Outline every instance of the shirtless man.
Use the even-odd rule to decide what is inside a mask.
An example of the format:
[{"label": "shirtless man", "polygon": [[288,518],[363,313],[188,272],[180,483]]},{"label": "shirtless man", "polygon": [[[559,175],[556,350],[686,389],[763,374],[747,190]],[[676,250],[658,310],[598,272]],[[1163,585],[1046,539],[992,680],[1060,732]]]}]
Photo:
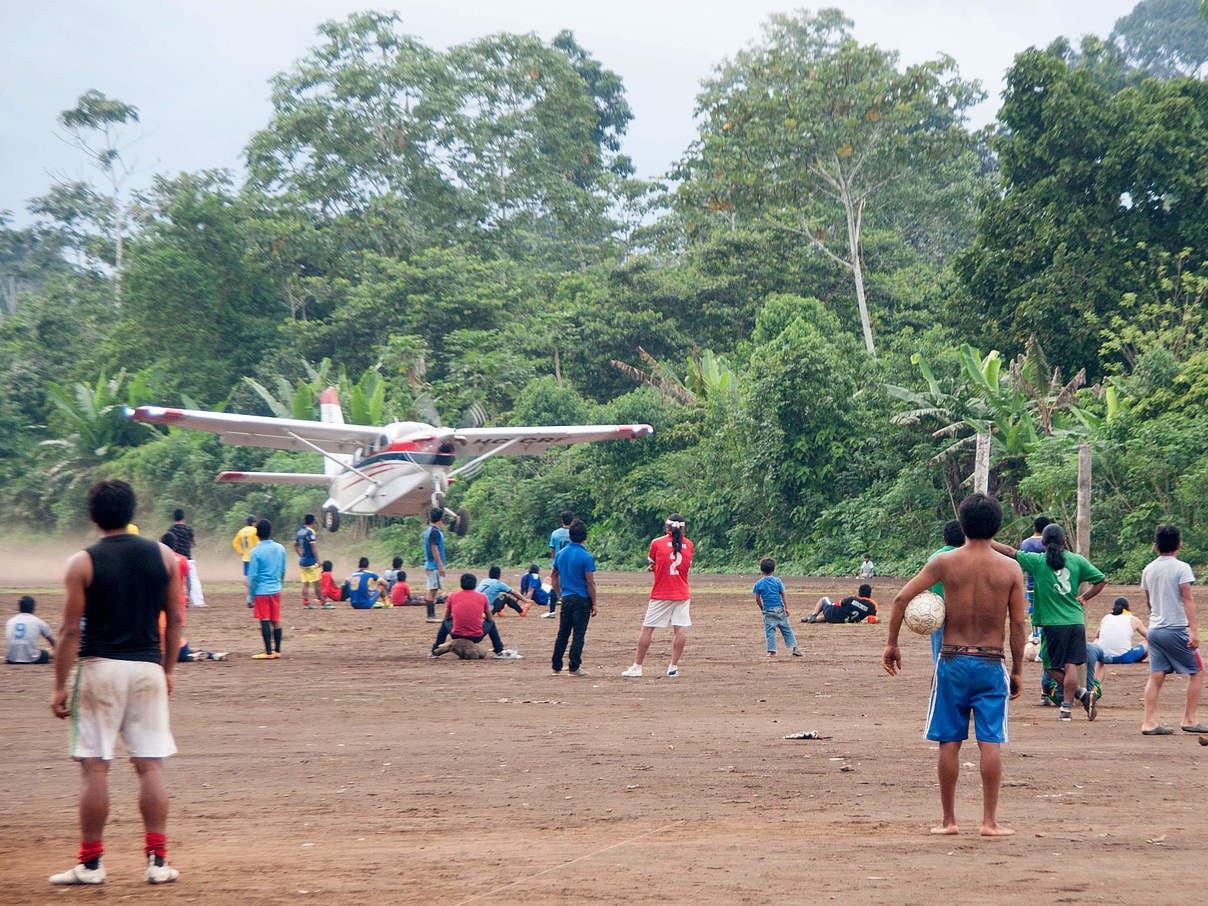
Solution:
[{"label": "shirtless man", "polygon": [[[942,645],[933,680],[926,737],[939,743],[938,771],[943,815],[941,825],[931,828],[932,834],[956,834],[955,797],[961,743],[968,737],[969,714],[972,710],[979,748],[984,810],[980,833],[984,836],[1008,836],[1016,832],[997,823],[996,812],[1002,773],[1000,746],[1007,741],[1008,699],[1018,698],[1021,686],[1026,616],[1023,576],[1017,564],[990,548],[990,541],[1001,525],[1002,509],[995,499],[979,493],[967,497],[959,506],[958,517],[967,541],[962,547],[936,555],[898,593],[893,602],[887,642],[881,662],[891,676],[903,667],[897,641],[907,602],[937,582],[943,582],[946,610]],[[1010,618],[1011,671],[1009,677],[1004,662],[1004,626]]]}]

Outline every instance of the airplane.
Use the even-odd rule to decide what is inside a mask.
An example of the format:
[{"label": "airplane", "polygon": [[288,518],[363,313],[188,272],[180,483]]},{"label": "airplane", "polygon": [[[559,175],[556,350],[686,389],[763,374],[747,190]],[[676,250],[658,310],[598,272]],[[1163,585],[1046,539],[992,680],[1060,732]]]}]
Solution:
[{"label": "airplane", "polygon": [[[181,427],[219,434],[221,443],[320,453],[324,458],[324,473],[221,472],[218,482],[275,483],[329,486],[329,496],[322,508],[322,524],[328,531],[337,532],[342,515],[414,515],[432,508],[444,510],[455,533],[465,535],[469,522],[466,510],[453,511],[445,506],[450,483],[459,475],[474,474],[487,459],[499,455],[536,455],[556,446],[615,439],[637,439],[654,433],[648,424],[619,425],[443,428],[419,422],[396,422],[380,427],[345,424],[335,387],[328,387],[320,395],[320,421],[313,421],[153,406],[125,407],[123,415],[137,422]],[[453,469],[457,459],[470,457],[470,461]]]}]

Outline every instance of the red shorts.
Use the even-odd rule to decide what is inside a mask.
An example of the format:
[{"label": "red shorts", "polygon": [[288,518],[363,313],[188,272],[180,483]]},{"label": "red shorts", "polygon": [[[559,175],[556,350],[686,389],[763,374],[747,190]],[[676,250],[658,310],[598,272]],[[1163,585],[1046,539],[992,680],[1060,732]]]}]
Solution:
[{"label": "red shorts", "polygon": [[254,595],[254,617],[259,620],[279,621],[281,616],[281,602],[280,593],[268,595]]}]

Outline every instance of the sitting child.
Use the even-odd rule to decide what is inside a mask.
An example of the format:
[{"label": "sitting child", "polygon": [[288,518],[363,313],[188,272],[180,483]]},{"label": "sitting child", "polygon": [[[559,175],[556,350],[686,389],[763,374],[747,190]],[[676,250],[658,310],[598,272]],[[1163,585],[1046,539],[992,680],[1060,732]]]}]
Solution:
[{"label": "sitting child", "polygon": [[329,559],[322,562],[322,568],[320,584],[320,595],[323,609],[335,609],[335,602],[346,600],[348,595],[348,589],[347,584],[342,588],[337,584],[332,575],[333,563]]},{"label": "sitting child", "polygon": [[390,599],[392,606],[402,606],[422,604],[427,603],[422,599],[414,599],[409,585],[406,580],[407,576],[405,571],[397,568],[394,582],[390,589]]},{"label": "sitting child", "polygon": [[523,575],[520,584],[520,595],[541,606],[549,606],[548,612],[541,615],[543,619],[553,618],[555,614],[555,603],[550,594],[544,587],[540,575],[540,567],[536,564],[532,564],[528,572]]}]

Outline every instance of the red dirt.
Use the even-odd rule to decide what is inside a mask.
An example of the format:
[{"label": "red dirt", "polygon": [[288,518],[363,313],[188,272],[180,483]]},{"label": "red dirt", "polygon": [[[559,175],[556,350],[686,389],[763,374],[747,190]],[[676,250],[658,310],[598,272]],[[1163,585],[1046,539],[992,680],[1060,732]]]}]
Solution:
[{"label": "red dirt", "polygon": [[[1145,664],[1107,668],[1099,720],[1059,725],[1055,710],[1037,707],[1039,664],[1029,664],[1011,725],[1000,816],[1019,836],[998,840],[979,839],[980,793],[977,769],[964,767],[958,789],[959,837],[928,836],[939,815],[933,746],[921,734],[929,676],[926,639],[905,639],[903,675],[889,679],[878,666],[886,626],[804,626],[796,621],[821,592],[850,593],[857,580],[788,579],[803,659],[764,657],[761,621],[748,594],[754,577],[695,576],[692,634],[679,678],[665,677],[670,633],[657,632],[644,679],[626,679],[648,588],[646,575],[601,573],[601,612],[589,627],[585,657],[589,678],[548,675],[556,621],[503,616],[504,643],[519,643],[522,662],[426,660],[433,631],[420,609],[303,611],[290,585],[282,660],[252,661],[260,636],[234,583],[206,586],[210,609],[190,611],[187,634],[194,645],[232,652],[230,661],[179,665],[172,720],[181,754],[167,763],[172,803],[168,851],[182,878],[169,888],[151,889],[141,882],[141,835],[132,770],[114,764],[104,892],[52,890],[45,877],[70,865],[75,854],[77,771],[67,758],[68,726],[50,717],[51,668],[3,666],[0,693],[6,729],[1,740],[0,903],[41,904],[51,897],[151,899],[158,903],[566,903],[1007,902],[1025,894],[1040,902],[1142,901],[1161,889],[1165,900],[1193,902],[1208,839],[1205,757],[1193,735],[1146,739],[1139,734]],[[1177,725],[1185,683],[1173,677],[1163,692],[1161,716]],[[39,613],[57,630],[63,596],[39,594]],[[1138,595],[1136,588],[1108,589],[1090,605],[1093,625],[1116,593]],[[887,604],[900,581],[876,580],[874,596]],[[832,739],[791,742],[785,734],[812,729]],[[0,612],[15,612],[17,593],[4,592]],[[961,761],[977,763],[976,747],[969,744]]]}]

